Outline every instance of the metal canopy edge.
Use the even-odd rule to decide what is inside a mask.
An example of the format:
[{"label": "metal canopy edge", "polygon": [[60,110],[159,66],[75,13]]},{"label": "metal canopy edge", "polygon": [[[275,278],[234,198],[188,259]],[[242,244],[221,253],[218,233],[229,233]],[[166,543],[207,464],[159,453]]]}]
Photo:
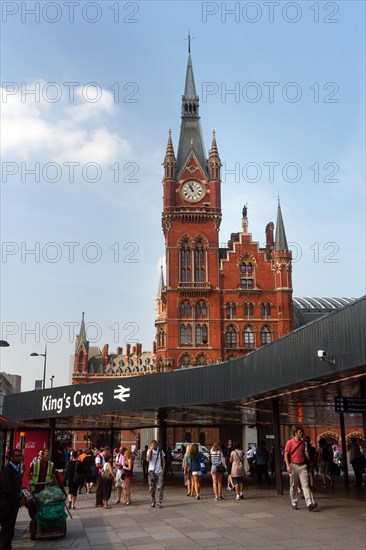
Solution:
[{"label": "metal canopy edge", "polygon": [[[67,418],[84,415],[125,414],[129,416],[132,411],[156,411],[163,408],[168,410],[174,407],[206,406],[254,399],[258,401],[281,394],[282,390],[295,391],[308,381],[339,381],[348,375],[366,376],[366,295],[358,300],[279,339],[243,357],[223,363],[143,376],[116,378],[92,383],[59,387],[4,396],[2,416],[10,420],[24,421],[57,418]],[[329,358],[336,358],[335,366],[320,360],[317,355],[318,348],[326,350]]]}]

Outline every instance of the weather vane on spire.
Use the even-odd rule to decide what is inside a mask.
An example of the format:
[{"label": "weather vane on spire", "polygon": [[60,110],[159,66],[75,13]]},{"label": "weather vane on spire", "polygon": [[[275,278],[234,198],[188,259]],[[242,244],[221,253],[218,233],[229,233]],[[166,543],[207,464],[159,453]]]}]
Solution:
[{"label": "weather vane on spire", "polygon": [[188,32],[188,37],[184,39],[187,40],[188,40],[188,53],[191,53],[191,40],[195,39],[193,38],[195,37],[191,37],[190,33],[190,29]]}]

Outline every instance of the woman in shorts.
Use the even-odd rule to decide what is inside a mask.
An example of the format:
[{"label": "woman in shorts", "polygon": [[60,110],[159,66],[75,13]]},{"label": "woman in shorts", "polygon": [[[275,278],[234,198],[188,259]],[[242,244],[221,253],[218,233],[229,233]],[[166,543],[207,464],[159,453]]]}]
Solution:
[{"label": "woman in shorts", "polygon": [[235,488],[236,494],[236,500],[244,499],[243,492],[244,476],[245,472],[244,467],[244,451],[240,449],[240,445],[239,442],[235,442],[233,446],[233,450],[230,456],[230,461],[232,465],[231,475],[233,483]]},{"label": "woman in shorts", "polygon": [[211,471],[213,486],[214,493],[216,501],[224,500],[224,497],[222,495],[222,487],[223,475],[226,469],[226,462],[219,443],[215,442],[212,447],[210,451],[211,465]]},{"label": "woman in shorts", "polygon": [[185,480],[185,484],[187,489],[187,496],[191,496],[192,490],[192,478],[191,473],[190,452],[190,445],[188,445],[186,449],[185,453],[183,457],[183,468]]},{"label": "woman in shorts", "polygon": [[204,458],[203,453],[199,452],[198,445],[194,443],[190,447],[190,456],[191,480],[191,496],[193,497],[196,492],[196,499],[199,501],[200,497],[201,475],[202,477],[201,468],[201,464]]}]

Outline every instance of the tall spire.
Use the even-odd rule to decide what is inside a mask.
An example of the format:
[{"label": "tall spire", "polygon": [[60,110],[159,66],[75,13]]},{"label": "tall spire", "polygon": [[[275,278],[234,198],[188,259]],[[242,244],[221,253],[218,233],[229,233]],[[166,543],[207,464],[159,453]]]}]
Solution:
[{"label": "tall spire", "polygon": [[159,281],[158,296],[161,296],[162,291],[165,285],[164,281],[163,266],[163,262],[161,257],[161,261],[160,276]]},{"label": "tall spire", "polygon": [[281,210],[280,201],[279,197],[278,196],[278,201],[277,220],[276,224],[275,243],[275,251],[286,250],[288,250],[288,246],[286,236]]},{"label": "tall spire", "polygon": [[75,347],[75,352],[78,352],[82,344],[84,344],[87,349],[88,343],[86,339],[86,331],[84,317],[85,313],[83,311],[82,313],[82,318],[79,333],[76,340]]},{"label": "tall spire", "polygon": [[199,97],[196,92],[191,55],[192,54],[188,53],[188,58],[184,91],[182,98],[182,110],[181,114],[182,118],[179,143],[177,157],[177,176],[178,178],[190,153],[193,151],[197,159],[204,174],[207,174],[205,151],[200,123],[199,108]]},{"label": "tall spire", "polygon": [[209,152],[208,166],[210,178],[212,180],[220,180],[220,173],[221,163],[219,155],[216,141],[215,130],[213,130],[212,141],[211,148]]},{"label": "tall spire", "polygon": [[171,135],[171,131],[169,128],[169,132],[167,145],[166,152],[164,160],[164,164],[169,163],[175,162],[176,161],[174,149]]},{"label": "tall spire", "polygon": [[185,98],[193,100],[198,99],[196,92],[192,62],[191,55],[189,52],[188,56],[188,60],[186,72],[185,88],[184,92],[184,96]]}]

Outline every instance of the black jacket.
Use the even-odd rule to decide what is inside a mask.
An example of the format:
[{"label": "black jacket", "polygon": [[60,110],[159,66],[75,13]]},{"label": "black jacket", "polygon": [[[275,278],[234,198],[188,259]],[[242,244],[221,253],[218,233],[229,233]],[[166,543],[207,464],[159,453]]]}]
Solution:
[{"label": "black jacket", "polygon": [[72,460],[71,458],[69,462],[68,462],[64,478],[64,483],[69,482],[76,482],[83,476],[84,472],[83,464],[78,460]]},{"label": "black jacket", "polygon": [[20,473],[16,471],[12,465],[9,462],[2,470],[0,474],[0,501],[3,502],[17,502],[19,503],[21,496],[22,478]]}]

